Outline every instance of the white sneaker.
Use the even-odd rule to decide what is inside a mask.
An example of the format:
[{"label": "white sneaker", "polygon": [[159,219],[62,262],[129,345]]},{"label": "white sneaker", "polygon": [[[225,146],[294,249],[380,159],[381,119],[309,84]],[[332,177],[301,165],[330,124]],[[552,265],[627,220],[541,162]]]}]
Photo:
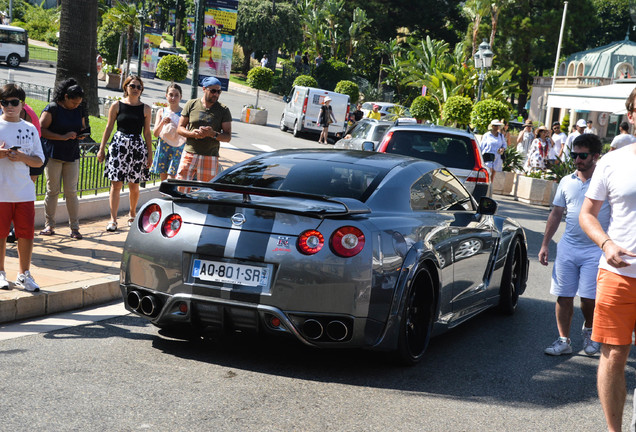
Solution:
[{"label": "white sneaker", "polygon": [[0,271],[0,289],[9,290],[9,288],[10,290],[9,283],[6,278],[6,272],[4,271]]},{"label": "white sneaker", "polygon": [[19,274],[17,280],[16,278],[15,284],[23,288],[27,291],[32,292],[36,292],[40,290],[39,286],[34,280],[29,271],[27,269],[23,274]]},{"label": "white sneaker", "polygon": [[569,339],[565,341],[559,338],[550,346],[544,350],[545,354],[556,356],[566,354],[571,354],[572,352],[571,344]]},{"label": "white sneaker", "polygon": [[592,333],[592,328],[588,329],[583,326],[582,333],[584,340],[584,350],[585,354],[591,356],[597,354],[600,350],[600,343],[592,341],[591,337]]}]

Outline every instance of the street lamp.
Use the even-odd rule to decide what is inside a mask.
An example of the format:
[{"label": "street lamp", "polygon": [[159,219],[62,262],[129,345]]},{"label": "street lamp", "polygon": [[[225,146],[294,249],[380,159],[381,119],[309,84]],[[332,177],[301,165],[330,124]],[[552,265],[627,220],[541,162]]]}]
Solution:
[{"label": "street lamp", "polygon": [[474,56],[474,61],[475,67],[480,69],[479,78],[479,85],[477,98],[476,102],[479,102],[481,99],[483,84],[486,77],[486,70],[490,68],[492,64],[494,54],[491,50],[489,45],[486,39],[484,39]]},{"label": "street lamp", "polygon": [[144,48],[144,32],[145,20],[147,11],[145,9],[145,0],[141,0],[141,7],[138,12],[137,16],[140,21],[141,26],[138,47],[138,60],[137,75],[141,76],[142,59]]}]

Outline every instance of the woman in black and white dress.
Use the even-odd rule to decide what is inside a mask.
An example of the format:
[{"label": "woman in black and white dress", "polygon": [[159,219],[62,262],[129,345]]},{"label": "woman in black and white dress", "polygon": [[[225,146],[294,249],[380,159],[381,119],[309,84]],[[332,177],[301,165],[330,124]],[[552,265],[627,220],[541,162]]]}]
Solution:
[{"label": "woman in black and white dress", "polygon": [[124,182],[128,182],[129,191],[130,209],[127,225],[131,225],[136,214],[136,209],[139,196],[139,183],[149,180],[149,171],[152,161],[151,108],[140,100],[143,89],[143,81],[137,76],[128,76],[123,84],[124,98],[109,108],[108,123],[103,135],[99,151],[97,156],[99,162],[105,161],[105,147],[116,121],[117,130],[110,145],[104,175],[111,181],[110,196],[110,207],[111,219],[107,226],[106,231],[117,231],[117,216],[121,190]]}]

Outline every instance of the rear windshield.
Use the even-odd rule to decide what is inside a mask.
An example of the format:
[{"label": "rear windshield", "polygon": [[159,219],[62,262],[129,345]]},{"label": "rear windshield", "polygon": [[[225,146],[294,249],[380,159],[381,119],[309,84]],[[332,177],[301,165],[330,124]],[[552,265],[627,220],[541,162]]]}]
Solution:
[{"label": "rear windshield", "polygon": [[353,198],[364,202],[371,194],[386,174],[386,170],[374,167],[355,164],[339,163],[327,160],[315,160],[275,158],[270,160],[257,160],[231,171],[217,179],[217,183],[231,184],[297,192],[333,197]]},{"label": "rear windshield", "polygon": [[395,130],[386,149],[386,153],[394,153],[437,162],[447,167],[471,170],[475,165],[475,156],[472,143],[470,138],[466,137],[421,131],[405,130]]},{"label": "rear windshield", "polygon": [[372,137],[369,139],[372,141],[380,141],[385,134],[387,130],[392,126],[390,125],[384,125],[382,126],[377,126],[374,131]]}]

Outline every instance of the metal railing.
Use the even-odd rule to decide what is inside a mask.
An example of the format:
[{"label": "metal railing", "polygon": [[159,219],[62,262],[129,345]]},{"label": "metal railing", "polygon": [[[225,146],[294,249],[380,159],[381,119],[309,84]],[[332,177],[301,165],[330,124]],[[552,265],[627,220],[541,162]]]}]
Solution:
[{"label": "metal railing", "polygon": [[[80,143],[80,162],[78,186],[77,192],[79,197],[86,195],[96,195],[99,193],[109,191],[111,181],[104,177],[104,163],[97,162],[97,152],[99,148],[99,143]],[[36,200],[43,200],[46,193],[46,180],[45,175],[39,175],[35,183],[36,193]],[[149,181],[141,184],[141,188],[149,184],[155,185],[160,179],[160,175],[151,173]],[[153,140],[153,150],[156,146],[157,142]]]},{"label": "metal railing", "polygon": [[32,45],[29,45],[29,60],[42,60],[46,61],[57,62],[58,52],[55,50],[45,48]]}]

